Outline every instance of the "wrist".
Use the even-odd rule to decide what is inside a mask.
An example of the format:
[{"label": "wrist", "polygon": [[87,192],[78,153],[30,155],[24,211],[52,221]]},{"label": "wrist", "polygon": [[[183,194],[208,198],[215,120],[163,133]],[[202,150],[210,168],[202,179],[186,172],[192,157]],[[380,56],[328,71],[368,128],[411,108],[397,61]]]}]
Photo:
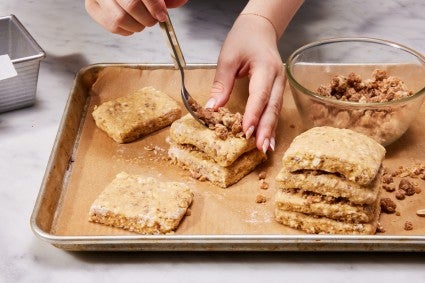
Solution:
[{"label": "wrist", "polygon": [[270,19],[263,15],[257,13],[251,12],[242,12],[239,16],[239,17],[244,16],[253,17],[257,17],[257,19],[261,19],[263,21],[267,22],[273,28],[275,36],[276,36],[276,42],[279,38],[279,32],[276,26],[271,19]]},{"label": "wrist", "polygon": [[278,39],[282,35],[284,31],[295,14],[304,1],[302,0],[266,0],[268,1],[260,0],[250,0],[243,10],[241,14],[257,14],[262,16],[268,19],[272,23],[275,28]]},{"label": "wrist", "polygon": [[261,16],[253,14],[247,13],[241,13],[236,20],[232,29],[241,30],[250,37],[263,43],[267,42],[273,44],[277,44],[278,36],[275,28],[271,22]]}]

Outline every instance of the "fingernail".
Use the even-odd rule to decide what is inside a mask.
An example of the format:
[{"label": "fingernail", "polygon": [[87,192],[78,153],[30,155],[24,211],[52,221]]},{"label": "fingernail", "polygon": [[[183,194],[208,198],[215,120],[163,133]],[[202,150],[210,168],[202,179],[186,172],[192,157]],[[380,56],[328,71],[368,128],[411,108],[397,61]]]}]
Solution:
[{"label": "fingernail", "polygon": [[273,136],[270,140],[270,148],[273,150],[271,151],[275,151],[275,139]]},{"label": "fingernail", "polygon": [[210,108],[210,109],[214,108],[216,104],[216,100],[214,98],[210,98],[205,105],[205,108]]},{"label": "fingernail", "polygon": [[250,126],[246,132],[245,135],[246,135],[246,139],[249,139],[252,135],[254,131],[255,127],[254,129],[254,126]]},{"label": "fingernail", "polygon": [[264,154],[265,153],[266,153],[270,144],[270,142],[268,138],[266,138],[263,143],[262,149]]},{"label": "fingernail", "polygon": [[165,22],[166,20],[166,13],[163,11],[161,11],[157,13],[156,16],[156,17],[159,22]]}]

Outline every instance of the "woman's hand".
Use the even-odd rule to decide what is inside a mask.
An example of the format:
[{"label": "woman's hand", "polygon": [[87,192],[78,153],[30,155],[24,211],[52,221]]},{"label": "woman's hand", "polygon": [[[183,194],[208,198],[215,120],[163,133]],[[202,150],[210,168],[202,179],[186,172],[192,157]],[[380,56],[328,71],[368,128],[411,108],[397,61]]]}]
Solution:
[{"label": "woman's hand", "polygon": [[85,6],[88,13],[93,19],[110,32],[126,36],[131,35],[136,32],[142,31],[146,27],[154,26],[158,21],[164,22],[166,18],[166,12],[167,8],[173,8],[181,6],[189,0],[85,0]]},{"label": "woman's hand", "polygon": [[282,105],[285,80],[283,65],[277,46],[277,38],[276,31],[272,24],[266,19],[254,14],[242,14],[235,22],[222,47],[218,61],[217,68],[211,92],[211,97],[206,106],[215,109],[226,104],[230,96],[236,78],[249,76],[249,95],[245,110],[243,121],[243,130],[248,138],[255,132],[257,148],[265,152],[270,148],[274,151],[275,143],[275,132]]}]

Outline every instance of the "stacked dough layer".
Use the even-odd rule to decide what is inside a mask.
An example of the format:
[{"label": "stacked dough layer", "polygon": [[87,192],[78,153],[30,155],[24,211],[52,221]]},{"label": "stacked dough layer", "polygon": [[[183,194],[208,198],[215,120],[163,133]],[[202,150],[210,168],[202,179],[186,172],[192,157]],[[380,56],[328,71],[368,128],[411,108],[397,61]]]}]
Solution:
[{"label": "stacked dough layer", "polygon": [[207,128],[199,123],[189,113],[187,115],[176,121],[171,125],[170,132],[170,146],[168,154],[171,159],[182,167],[192,172],[195,177],[208,180],[221,187],[225,188],[237,182],[256,168],[255,167],[266,159],[266,155],[262,152],[256,149],[254,138],[247,139],[243,137],[238,137],[230,136],[223,140],[218,137],[213,130]]},{"label": "stacked dough layer", "polygon": [[381,164],[385,154],[385,148],[371,138],[351,130],[328,127],[316,127],[305,132],[295,138],[283,156],[283,167],[276,178],[279,188],[275,198],[275,218],[280,223],[310,233],[347,234],[375,234],[380,212],[380,186]]}]

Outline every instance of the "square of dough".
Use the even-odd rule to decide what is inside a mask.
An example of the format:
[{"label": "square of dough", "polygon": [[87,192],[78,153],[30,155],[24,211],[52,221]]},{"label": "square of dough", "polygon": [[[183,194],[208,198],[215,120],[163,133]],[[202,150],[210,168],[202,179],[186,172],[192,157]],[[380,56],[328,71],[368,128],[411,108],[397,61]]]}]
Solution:
[{"label": "square of dough", "polygon": [[226,167],[230,165],[243,154],[256,148],[255,140],[252,136],[249,140],[243,137],[228,137],[227,139],[223,140],[218,137],[214,131],[202,125],[198,122],[189,114],[172,123],[170,130],[170,137],[173,142],[179,144],[187,144],[196,147],[198,150],[203,152],[210,157],[221,166]]},{"label": "square of dough", "polygon": [[362,205],[355,205],[351,203],[346,199],[332,197],[297,189],[279,189],[275,196],[275,203],[278,208],[282,210],[304,213],[304,214],[324,217],[350,223],[365,223],[370,222],[373,220],[376,208],[379,204],[379,197],[375,198],[374,203]]},{"label": "square of dough", "polygon": [[276,207],[275,210],[275,218],[277,222],[295,229],[303,231],[310,234],[357,234],[372,235],[376,233],[380,211],[380,207],[378,206],[374,213],[374,216],[372,221],[368,223],[350,223],[331,219],[324,217],[318,217],[313,215],[309,215],[297,212],[282,210]]},{"label": "square of dough", "polygon": [[130,175],[124,172],[120,172],[115,178],[104,190],[93,203],[89,212],[89,221],[119,228],[142,234],[164,234],[175,230],[184,216],[193,199],[193,194],[186,184],[177,182],[161,182],[151,177],[145,177],[137,175]]},{"label": "square of dough", "polygon": [[344,198],[354,204],[370,204],[375,202],[378,196],[380,190],[381,180],[381,169],[378,173],[373,181],[366,186],[362,186],[354,182],[350,181],[335,174],[318,171],[306,170],[302,170],[290,173],[288,169],[283,167],[275,178],[280,189],[299,189],[337,198]]},{"label": "square of dough", "polygon": [[241,155],[238,159],[229,166],[225,167],[221,166],[215,162],[216,161],[206,154],[192,147],[171,143],[168,153],[170,159],[182,167],[193,172],[197,175],[206,179],[220,187],[225,188],[237,182],[256,168],[255,167],[266,160],[266,155],[261,151],[254,149]]},{"label": "square of dough", "polygon": [[349,180],[357,183],[361,185],[366,185],[372,182],[375,178],[377,174],[385,155],[385,148],[371,138],[367,136],[348,129],[340,129],[326,126],[309,129],[296,137],[285,152],[282,160],[285,167],[291,172],[299,170],[318,170],[340,174]]},{"label": "square of dough", "polygon": [[124,143],[133,141],[143,136],[165,127],[169,125],[181,116],[181,109],[175,100],[164,93],[151,87],[145,87],[135,92],[113,100],[105,102],[100,105],[95,107],[92,115],[97,126],[108,134],[114,140],[119,143]]}]

